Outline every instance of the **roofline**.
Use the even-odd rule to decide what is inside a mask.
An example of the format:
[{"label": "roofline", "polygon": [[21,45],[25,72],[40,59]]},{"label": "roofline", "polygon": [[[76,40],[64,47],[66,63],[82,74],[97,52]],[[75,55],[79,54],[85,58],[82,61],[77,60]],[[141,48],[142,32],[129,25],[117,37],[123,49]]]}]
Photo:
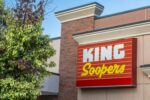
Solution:
[{"label": "roofline", "polygon": [[91,31],[83,32],[74,34],[73,36],[78,36],[79,35],[91,33],[99,31],[101,31],[105,30],[118,28],[130,25],[138,24],[146,22],[150,22],[150,20],[146,20],[142,21],[136,22],[125,24],[119,25],[105,28],[98,29]]},{"label": "roofline", "polygon": [[150,4],[149,6],[146,6],[142,7],[129,10],[125,11],[112,14],[101,16],[100,16],[95,19],[107,18],[105,17],[110,17],[123,14],[132,12],[145,9],[150,8]]},{"label": "roofline", "polygon": [[139,66],[142,68],[150,68],[150,64],[145,64],[143,65]]},{"label": "roofline", "polygon": [[60,75],[59,73],[51,72],[49,72],[53,75],[61,76]]},{"label": "roofline", "polygon": [[51,40],[57,40],[62,38],[60,37],[53,37],[55,38],[51,38]]},{"label": "roofline", "polygon": [[74,7],[67,9],[56,12],[54,13],[56,14],[60,13],[71,10],[79,8],[90,5],[95,4],[102,7],[103,9],[104,7],[104,6],[96,2],[90,2],[92,3],[85,4],[75,7]]}]

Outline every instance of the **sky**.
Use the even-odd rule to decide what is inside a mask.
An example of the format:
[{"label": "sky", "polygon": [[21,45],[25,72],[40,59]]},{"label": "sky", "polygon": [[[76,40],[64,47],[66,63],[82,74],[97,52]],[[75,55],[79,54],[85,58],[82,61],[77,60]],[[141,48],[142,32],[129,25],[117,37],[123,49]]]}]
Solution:
[{"label": "sky", "polygon": [[[112,14],[121,12],[134,9],[147,6],[150,6],[150,0],[50,0],[50,1],[46,8],[47,12],[47,16],[46,14],[45,19],[43,23],[44,33],[45,34],[49,35],[51,38],[60,37],[61,31],[61,24],[57,18],[56,19],[55,12],[71,8],[85,4],[92,3],[90,2],[95,2],[99,3],[104,6],[104,10],[101,16],[109,15]],[[12,5],[12,2],[15,0],[7,0],[7,4],[8,3]]]}]

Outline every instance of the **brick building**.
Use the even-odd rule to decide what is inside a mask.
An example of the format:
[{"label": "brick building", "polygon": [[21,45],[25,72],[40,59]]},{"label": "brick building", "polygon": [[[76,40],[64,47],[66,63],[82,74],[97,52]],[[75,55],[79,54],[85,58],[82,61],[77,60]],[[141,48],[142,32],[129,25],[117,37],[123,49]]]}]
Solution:
[{"label": "brick building", "polygon": [[[150,56],[150,44],[149,46],[150,40],[150,7],[145,7],[114,14],[105,16],[101,16],[101,13],[106,9],[100,4],[96,2],[65,10],[58,12],[56,12],[56,16],[60,21],[62,25],[61,32],[61,38],[55,40],[60,40],[60,54],[56,56],[60,56],[58,64],[59,66],[60,81],[59,84],[59,92],[57,98],[59,100],[128,100],[149,100],[150,96],[149,94],[150,90],[149,70]],[[130,87],[120,86],[106,86],[102,87],[97,85],[96,87],[87,86],[87,88],[77,87],[76,83],[77,79],[77,69],[79,56],[78,55],[78,47],[83,45],[108,42],[109,41],[114,41],[119,40],[127,39],[131,38],[137,38],[137,48],[135,48],[138,52],[131,52],[136,54],[136,58],[132,58],[138,60],[132,61],[137,66],[131,66],[135,69],[131,69],[136,73],[132,73],[135,84]]]}]

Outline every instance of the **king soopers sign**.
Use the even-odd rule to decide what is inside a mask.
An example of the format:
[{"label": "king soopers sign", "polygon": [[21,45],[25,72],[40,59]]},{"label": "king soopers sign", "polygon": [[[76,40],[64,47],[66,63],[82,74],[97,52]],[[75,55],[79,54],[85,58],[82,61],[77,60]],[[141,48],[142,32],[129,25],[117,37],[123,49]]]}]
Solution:
[{"label": "king soopers sign", "polygon": [[118,87],[131,86],[131,87],[136,85],[136,55],[137,43],[135,38],[131,38],[129,39],[125,39],[108,42],[103,43],[99,43],[84,45],[80,45],[78,48],[78,57],[77,76],[77,82],[76,80],[77,87]]}]

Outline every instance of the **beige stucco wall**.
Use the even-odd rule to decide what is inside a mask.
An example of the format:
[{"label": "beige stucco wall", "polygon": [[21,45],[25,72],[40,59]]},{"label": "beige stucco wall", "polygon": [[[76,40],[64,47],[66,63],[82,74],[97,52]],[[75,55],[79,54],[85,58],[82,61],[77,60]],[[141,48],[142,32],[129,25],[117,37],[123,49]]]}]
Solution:
[{"label": "beige stucco wall", "polygon": [[56,54],[52,57],[47,60],[49,61],[53,61],[57,64],[56,65],[55,67],[52,67],[48,69],[50,72],[57,73],[58,75],[59,71],[59,65],[60,51],[60,39],[54,39],[54,41],[53,39],[51,43],[50,43],[55,50],[56,50]]},{"label": "beige stucco wall", "polygon": [[78,100],[150,100],[150,80],[142,71],[141,72],[140,65],[146,64],[150,64],[150,35],[146,35],[142,36],[136,37],[138,41],[137,54],[137,88],[122,88],[104,89],[78,89]]}]

